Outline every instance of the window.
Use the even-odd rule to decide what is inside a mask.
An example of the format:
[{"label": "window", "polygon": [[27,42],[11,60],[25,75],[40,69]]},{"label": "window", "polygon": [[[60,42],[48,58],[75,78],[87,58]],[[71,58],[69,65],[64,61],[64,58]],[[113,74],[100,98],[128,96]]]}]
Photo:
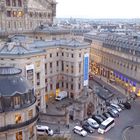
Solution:
[{"label": "window", "polygon": [[135,66],[135,71],[137,71],[137,66]]},{"label": "window", "polygon": [[10,0],[6,0],[6,6],[10,6]]},{"label": "window", "polygon": [[79,53],[79,57],[81,57],[81,53]]},{"label": "window", "polygon": [[15,107],[19,105],[20,105],[20,96],[15,96],[14,99],[14,105]]},{"label": "window", "polygon": [[52,53],[50,53],[50,58],[52,58]]},{"label": "window", "polygon": [[33,128],[35,127],[31,126],[29,129],[30,135],[30,139],[32,137],[34,133],[34,129]]},{"label": "window", "polygon": [[2,109],[2,98],[0,96],[0,109]]},{"label": "window", "polygon": [[30,120],[33,116],[33,110],[32,109],[28,111],[28,114]]},{"label": "window", "polygon": [[38,81],[40,78],[40,73],[38,71],[37,76]]},{"label": "window", "polygon": [[74,67],[75,66],[71,65],[71,73],[75,72],[74,71]]},{"label": "window", "polygon": [[59,61],[57,61],[57,68],[59,65]]},{"label": "window", "polygon": [[62,51],[62,56],[64,56],[64,53]]},{"label": "window", "polygon": [[22,131],[18,132],[16,134],[16,140],[23,140]]},{"label": "window", "polygon": [[12,0],[12,6],[16,6],[16,0]]},{"label": "window", "polygon": [[21,0],[18,0],[18,6],[21,7],[22,7],[22,3]]},{"label": "window", "polygon": [[16,114],[15,117],[15,123],[17,124],[22,122],[22,118],[21,114]]},{"label": "window", "polygon": [[81,71],[81,63],[79,63],[79,74]]},{"label": "window", "polygon": [[46,85],[45,90],[46,93],[48,91],[48,87]]},{"label": "window", "polygon": [[73,90],[73,84],[71,84],[71,90]]},{"label": "window", "polygon": [[62,87],[64,87],[64,83],[62,81]]},{"label": "window", "polygon": [[56,84],[56,89],[60,88],[59,87],[59,83]]},{"label": "window", "polygon": [[66,71],[68,74],[68,65],[66,65]]},{"label": "window", "polygon": [[78,86],[80,90],[81,87],[81,84],[79,82]]},{"label": "window", "polygon": [[74,54],[71,54],[72,59],[74,56]]},{"label": "window", "polygon": [[66,83],[66,87],[68,90],[68,83]]},{"label": "window", "polygon": [[11,17],[11,11],[7,11],[7,17]]},{"label": "window", "polygon": [[64,62],[62,60],[62,66],[61,64],[62,68],[62,71],[64,71]]},{"label": "window", "polygon": [[50,89],[52,90],[53,89],[53,85],[51,83],[50,85]]},{"label": "window", "polygon": [[45,74],[47,74],[47,63],[45,63]]},{"label": "window", "polygon": [[58,51],[57,53],[57,57],[59,55]]},{"label": "window", "polygon": [[50,62],[50,68],[52,68],[52,62]]}]

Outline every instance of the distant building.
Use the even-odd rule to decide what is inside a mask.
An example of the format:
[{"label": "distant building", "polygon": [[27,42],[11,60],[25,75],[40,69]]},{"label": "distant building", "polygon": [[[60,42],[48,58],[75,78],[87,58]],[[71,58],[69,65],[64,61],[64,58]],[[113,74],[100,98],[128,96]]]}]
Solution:
[{"label": "distant building", "polygon": [[36,134],[36,122],[38,118],[38,113],[36,109],[36,99],[34,95],[34,91],[33,89],[24,77],[21,76],[21,69],[19,69],[11,67],[0,67],[0,140],[35,140],[37,139]]},{"label": "distant building", "polygon": [[6,35],[12,33],[30,32],[38,26],[45,23],[50,24],[52,24],[54,19],[56,15],[56,4],[55,0],[1,0],[0,3],[0,33]]}]

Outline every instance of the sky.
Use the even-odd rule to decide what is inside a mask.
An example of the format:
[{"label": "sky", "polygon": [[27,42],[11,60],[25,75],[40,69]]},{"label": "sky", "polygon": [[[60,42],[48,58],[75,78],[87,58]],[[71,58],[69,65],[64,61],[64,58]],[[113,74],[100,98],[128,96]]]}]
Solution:
[{"label": "sky", "polygon": [[140,0],[56,0],[57,4],[57,10],[56,17],[59,18],[140,18]]}]

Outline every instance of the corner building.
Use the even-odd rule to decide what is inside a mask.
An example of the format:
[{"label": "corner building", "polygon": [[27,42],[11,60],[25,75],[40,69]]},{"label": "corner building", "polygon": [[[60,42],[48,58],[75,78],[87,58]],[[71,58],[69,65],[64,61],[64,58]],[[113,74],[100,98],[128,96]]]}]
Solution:
[{"label": "corner building", "polygon": [[38,118],[38,113],[36,109],[36,99],[32,88],[24,77],[21,76],[21,69],[19,69],[11,67],[0,67],[0,140],[35,140],[37,139],[36,134],[36,122]]},{"label": "corner building", "polygon": [[[83,87],[84,89],[83,82],[84,60],[84,56],[87,52],[89,55],[90,48],[89,44],[84,42],[81,42],[75,39],[63,39],[46,41],[40,40],[32,40],[32,39],[25,36],[17,36],[13,37],[13,41],[2,46],[2,48],[0,52],[0,62],[1,66],[15,66],[22,69],[22,75],[28,79],[34,88],[37,99],[38,105],[40,109],[41,113],[46,111],[46,103],[55,99],[55,97],[59,92],[64,90],[68,92],[68,97],[73,99],[77,99],[82,96],[84,92]],[[19,41],[21,43],[14,43],[14,38]]]}]

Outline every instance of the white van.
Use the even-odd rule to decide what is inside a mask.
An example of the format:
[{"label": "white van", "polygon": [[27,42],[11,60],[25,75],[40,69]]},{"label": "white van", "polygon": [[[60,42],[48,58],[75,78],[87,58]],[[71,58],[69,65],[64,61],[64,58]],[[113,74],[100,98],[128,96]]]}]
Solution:
[{"label": "white van", "polygon": [[94,120],[95,119],[89,118],[87,121],[88,124],[92,127],[96,129],[99,128],[99,124]]},{"label": "white van", "polygon": [[45,135],[46,134],[52,136],[53,134],[53,130],[48,127],[49,126],[42,125],[38,125],[36,126],[37,130],[37,134],[40,135]]},{"label": "white van", "polygon": [[67,97],[67,91],[63,91],[59,92],[58,97],[57,95],[55,99],[58,101],[59,101]]}]

